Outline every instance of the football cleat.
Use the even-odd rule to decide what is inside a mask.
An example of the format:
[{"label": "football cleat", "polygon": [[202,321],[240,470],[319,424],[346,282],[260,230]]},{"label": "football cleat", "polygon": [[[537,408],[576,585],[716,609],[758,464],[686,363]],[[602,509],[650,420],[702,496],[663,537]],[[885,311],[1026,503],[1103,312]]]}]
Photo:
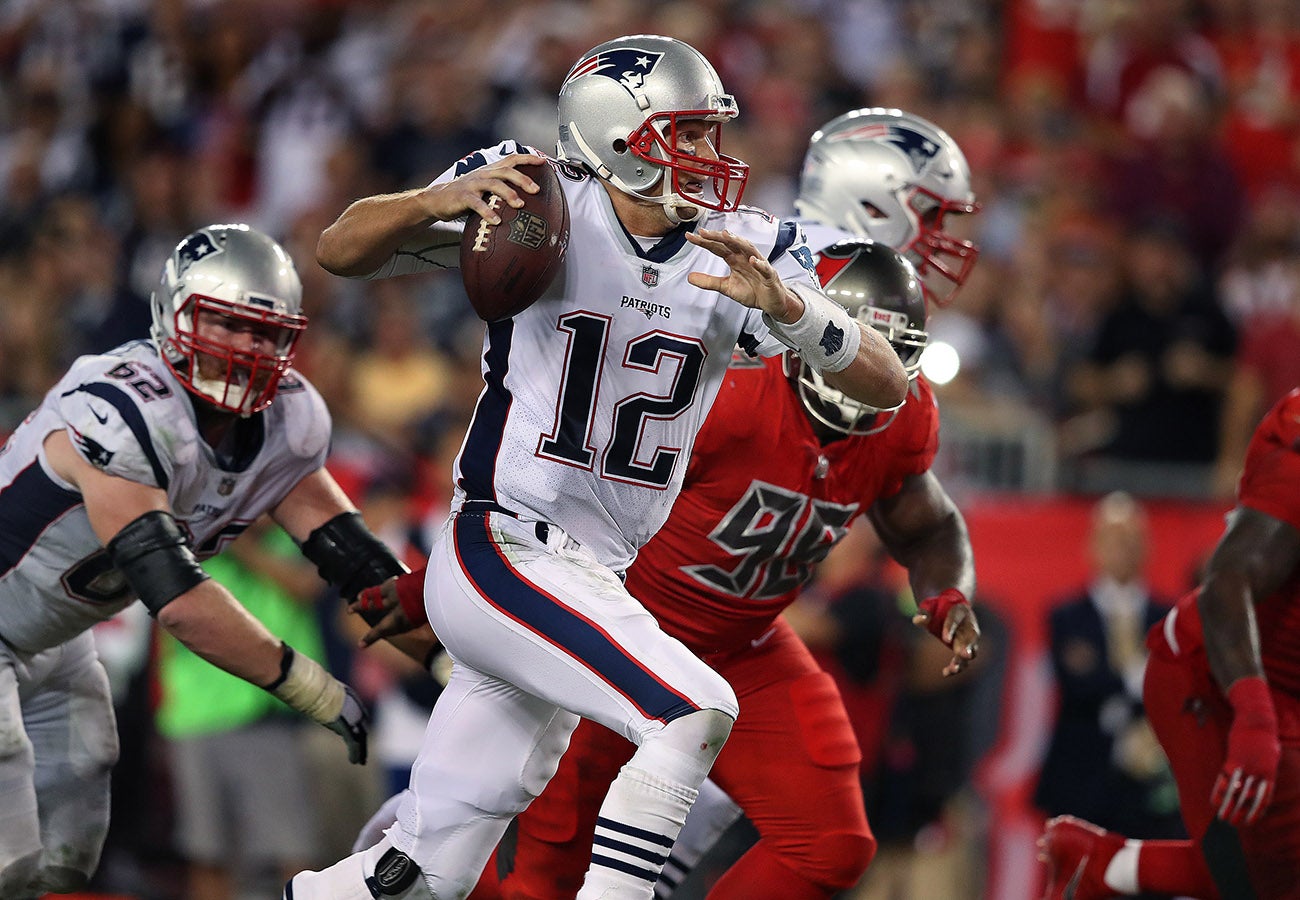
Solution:
[{"label": "football cleat", "polygon": [[418,866],[404,853],[394,848],[386,836],[369,849],[352,854],[324,870],[299,872],[286,883],[281,900],[432,900],[432,894]]},{"label": "football cleat", "polygon": [[1043,834],[1038,841],[1039,859],[1048,864],[1049,876],[1044,900],[1100,900],[1120,895],[1105,885],[1104,876],[1110,861],[1126,842],[1124,837],[1072,816],[1058,816],[1048,821]]}]

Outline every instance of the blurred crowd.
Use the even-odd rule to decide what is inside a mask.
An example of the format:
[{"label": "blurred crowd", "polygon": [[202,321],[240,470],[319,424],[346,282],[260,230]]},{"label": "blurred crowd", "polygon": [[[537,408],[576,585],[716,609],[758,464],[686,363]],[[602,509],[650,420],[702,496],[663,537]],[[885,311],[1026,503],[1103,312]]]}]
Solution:
[{"label": "blurred crowd", "polygon": [[752,165],[748,203],[789,214],[806,140],[820,123],[858,105],[894,106],[923,115],[952,133],[968,155],[983,209],[967,223],[984,256],[957,303],[934,314],[931,333],[960,368],[932,369],[953,431],[972,420],[1020,436],[1027,420],[1042,424],[1058,466],[1049,487],[1088,488],[1088,473],[1118,471],[1122,487],[1150,492],[1166,482],[1122,474],[1157,466],[1192,477],[1168,482],[1171,493],[1228,495],[1252,423],[1273,399],[1300,378],[1300,273],[1300,8],[1286,0],[961,0],[682,0],[674,2],[511,0],[494,4],[490,17],[472,0],[7,0],[0,12],[0,433],[12,427],[73,357],[146,333],[150,292],[163,255],[188,229],[214,221],[247,221],[282,239],[299,262],[312,324],[299,363],[329,400],[345,448],[365,474],[378,456],[427,456],[443,430],[457,428],[476,389],[478,333],[455,274],[360,285],[331,277],[314,264],[315,236],[356,196],[422,185],[463,153],[509,136],[550,152],[555,144],[554,97],[567,67],[584,49],[614,34],[647,31],[683,37],[713,59],[743,113],[725,137],[728,150]]},{"label": "blurred crowd", "polygon": [[[726,151],[752,166],[745,202],[789,215],[807,138],[822,122],[857,106],[898,107],[930,119],[952,134],[968,156],[982,210],[965,224],[983,257],[955,303],[932,312],[931,341],[949,349],[947,369],[932,367],[949,447],[992,428],[1008,447],[1040,433],[1053,462],[1049,481],[996,486],[1229,497],[1250,432],[1263,411],[1300,379],[1300,6],[1292,0],[589,0],[224,0],[6,0],[0,6],[0,437],[14,427],[76,356],[148,335],[150,296],[164,257],[185,233],[208,222],[245,221],[279,238],[297,260],[310,322],[297,365],[322,391],[335,419],[331,468],[380,534],[415,558],[446,502],[451,461],[479,387],[480,322],[471,315],[456,271],[369,283],[334,278],[314,263],[316,237],[353,198],[425,184],[462,154],[508,137],[553,152],[556,92],[567,69],[585,49],[614,35],[648,31],[683,38],[708,55],[739,102],[742,116],[725,130]],[[375,673],[374,694],[403,675]]]}]

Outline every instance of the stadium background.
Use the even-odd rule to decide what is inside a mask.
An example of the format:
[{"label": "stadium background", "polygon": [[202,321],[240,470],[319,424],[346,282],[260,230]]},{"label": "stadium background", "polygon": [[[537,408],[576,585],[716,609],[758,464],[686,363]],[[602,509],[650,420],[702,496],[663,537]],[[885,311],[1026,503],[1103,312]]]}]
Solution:
[{"label": "stadium background", "polygon": [[[1152,520],[1151,585],[1168,597],[1183,591],[1220,529],[1245,437],[1268,403],[1300,378],[1300,7],[1290,0],[703,0],[688,2],[500,0],[486,13],[478,0],[6,0],[0,7],[0,436],[14,427],[73,358],[147,333],[149,296],[166,253],[191,228],[214,221],[247,221],[279,237],[297,259],[312,320],[299,366],[323,391],[336,419],[332,470],[400,541],[444,501],[447,462],[476,391],[478,332],[454,274],[359,285],[329,276],[313,263],[314,238],[352,198],[422,184],[462,153],[509,136],[548,150],[554,146],[554,96],[566,68],[586,48],[612,35],[650,31],[684,38],[712,58],[743,111],[724,146],[753,167],[746,202],[788,214],[807,137],[825,120],[857,106],[894,106],[928,117],[955,136],[969,158],[982,210],[968,225],[984,253],[969,285],[931,320],[932,340],[947,347],[928,359],[944,418],[939,472],[969,517],[984,602],[1005,624],[1000,688],[991,707],[976,712],[997,725],[967,787],[981,811],[975,897],[1024,900],[1038,889],[1032,842],[1042,821],[1029,802],[1055,702],[1045,660],[1047,610],[1088,578],[1087,531],[1090,505],[1103,491],[1126,489],[1146,502]],[[1145,382],[1107,372],[1097,339],[1114,311],[1143,302],[1154,367]],[[115,866],[166,870],[165,810],[136,824],[154,842],[118,839]],[[148,668],[147,645],[127,622],[105,635],[124,682]],[[133,806],[166,806],[166,789],[145,719],[129,723],[150,790]]]}]

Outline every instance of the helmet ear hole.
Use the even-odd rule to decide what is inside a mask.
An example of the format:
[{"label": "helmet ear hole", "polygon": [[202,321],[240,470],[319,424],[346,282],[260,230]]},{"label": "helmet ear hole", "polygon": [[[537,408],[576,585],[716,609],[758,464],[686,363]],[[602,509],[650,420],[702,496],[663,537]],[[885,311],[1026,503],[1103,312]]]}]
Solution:
[{"label": "helmet ear hole", "polygon": [[622,154],[627,152],[628,148],[628,144],[626,140],[620,138],[614,140],[612,143],[612,148],[615,153]]}]

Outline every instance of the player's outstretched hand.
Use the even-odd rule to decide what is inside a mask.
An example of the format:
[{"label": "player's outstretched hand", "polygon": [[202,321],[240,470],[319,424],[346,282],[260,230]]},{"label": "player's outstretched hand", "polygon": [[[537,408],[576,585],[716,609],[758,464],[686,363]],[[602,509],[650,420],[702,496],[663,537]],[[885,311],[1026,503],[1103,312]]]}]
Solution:
[{"label": "player's outstretched hand", "polygon": [[1233,721],[1229,732],[1227,753],[1223,767],[1213,788],[1211,799],[1217,818],[1234,826],[1249,825],[1258,820],[1268,808],[1273,794],[1281,752],[1276,714],[1267,683],[1261,677],[1242,677],[1233,683],[1226,694],[1233,708]]},{"label": "player's outstretched hand", "polygon": [[428,621],[423,600],[423,588],[426,572],[426,567],[418,570],[389,578],[379,585],[364,589],[349,606],[349,613],[362,615],[372,626],[360,640],[360,645],[365,648],[379,640],[408,632]]},{"label": "player's outstretched hand", "polygon": [[343,738],[348,750],[349,761],[354,764],[365,764],[367,757],[367,729],[369,718],[368,712],[358,696],[350,686],[344,685],[345,694],[342,709],[338,717],[332,722],[326,723],[326,727],[338,734]]},{"label": "player's outstretched hand", "polygon": [[782,322],[796,321],[802,313],[802,302],[791,295],[782,282],[774,266],[759,254],[756,247],[749,241],[724,230],[699,229],[685,234],[688,241],[707,250],[725,261],[731,269],[726,277],[697,272],[690,273],[687,280],[695,287],[719,292],[745,306],[760,309]]},{"label": "player's outstretched hand", "polygon": [[943,676],[952,676],[962,671],[977,655],[980,630],[974,609],[962,593],[950,587],[938,595],[919,601],[917,614],[913,616],[913,623],[926,629],[954,651],[954,655],[943,671]]},{"label": "player's outstretched hand", "polygon": [[492,224],[499,224],[502,218],[490,206],[486,195],[496,194],[511,207],[518,208],[524,204],[519,192],[536,193],[539,187],[520,166],[527,167],[545,164],[545,158],[536,154],[516,153],[488,165],[477,168],[444,183],[429,186],[422,193],[423,209],[432,220],[451,221],[473,211]]}]

